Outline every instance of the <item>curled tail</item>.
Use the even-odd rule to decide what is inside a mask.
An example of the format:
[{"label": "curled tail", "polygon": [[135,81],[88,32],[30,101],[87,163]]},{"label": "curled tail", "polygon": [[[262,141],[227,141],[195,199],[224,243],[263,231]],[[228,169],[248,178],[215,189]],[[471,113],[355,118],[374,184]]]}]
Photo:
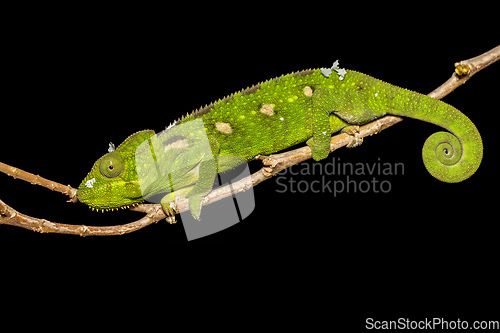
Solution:
[{"label": "curled tail", "polygon": [[483,152],[483,146],[481,137],[476,127],[469,118],[450,105],[443,102],[421,94],[407,90],[398,91],[407,97],[391,106],[392,110],[388,114],[413,118],[432,123],[442,127],[450,132],[437,132],[431,135],[425,142],[422,151],[423,162],[429,173],[438,180],[451,183],[461,182],[474,174],[481,163]]}]

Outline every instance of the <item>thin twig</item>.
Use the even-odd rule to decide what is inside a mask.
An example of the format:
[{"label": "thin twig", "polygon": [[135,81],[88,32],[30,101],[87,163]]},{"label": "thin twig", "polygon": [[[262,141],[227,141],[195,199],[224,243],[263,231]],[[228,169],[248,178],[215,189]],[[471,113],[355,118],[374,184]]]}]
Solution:
[{"label": "thin twig", "polygon": [[[99,227],[80,225],[71,225],[51,222],[44,219],[33,218],[18,212],[0,200],[0,224],[12,225],[40,232],[51,232],[84,236],[95,235],[118,235],[133,232],[167,217],[159,204],[142,204],[130,209],[132,210],[147,213],[144,217],[134,222],[122,225]],[[279,172],[293,165],[312,158],[311,150],[308,146],[304,147],[280,154],[275,154],[267,157],[261,156],[256,157],[262,160],[264,167],[255,173],[232,184],[214,190],[205,197],[203,202],[204,206],[240,192],[247,190],[270,178]],[[470,79],[474,74],[500,59],[500,45],[481,55],[455,64],[456,70],[452,77],[428,95],[439,100]],[[76,202],[76,189],[43,178],[4,164],[0,162],[0,171],[13,177],[25,180],[35,185],[39,185],[60,192],[69,196],[71,202]],[[375,134],[403,120],[399,117],[385,116],[359,128],[359,133],[355,136],[359,139]],[[349,134],[342,133],[332,137],[330,144],[331,152],[352,142],[356,138]],[[181,199],[176,202],[178,213],[189,210],[188,199]]]},{"label": "thin twig", "polygon": [[469,80],[472,76],[484,68],[499,60],[500,58],[500,45],[491,50],[473,58],[455,63],[456,70],[448,80],[429,94],[427,95],[436,99],[441,99]]},{"label": "thin twig", "polygon": [[57,223],[42,219],[34,218],[18,212],[0,200],[0,224],[16,226],[42,233],[51,233],[68,234],[84,236],[93,235],[97,236],[120,235],[138,230],[146,226],[165,218],[162,208],[155,205],[144,205],[144,211],[147,215],[136,221],[126,224],[114,226],[104,226],[100,227],[92,226]]},{"label": "thin twig", "polygon": [[19,169],[0,162],[0,171],[16,179],[20,179],[28,182],[33,185],[37,185],[45,187],[51,190],[59,192],[69,196],[71,202],[77,202],[76,192],[77,190],[68,185],[67,186],[44,178]]}]

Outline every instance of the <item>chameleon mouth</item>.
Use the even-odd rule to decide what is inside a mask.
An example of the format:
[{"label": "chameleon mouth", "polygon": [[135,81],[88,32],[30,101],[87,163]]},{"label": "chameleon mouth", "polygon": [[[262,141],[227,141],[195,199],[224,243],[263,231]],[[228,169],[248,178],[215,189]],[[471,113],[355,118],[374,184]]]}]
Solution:
[{"label": "chameleon mouth", "polygon": [[[126,196],[118,197],[110,195],[106,191],[114,184],[105,184],[101,186],[95,186],[94,183],[92,188],[88,188],[82,184],[77,191],[77,196],[79,201],[87,205],[91,210],[101,212],[115,211],[115,210],[132,208],[144,202],[146,199],[137,193],[131,193]],[[124,184],[129,185],[135,182],[123,182]]]},{"label": "chameleon mouth", "polygon": [[87,207],[93,211],[102,212],[102,213],[112,211],[117,211],[120,209],[127,209],[135,207],[143,203],[145,201],[143,200],[141,201],[136,203],[125,205],[119,207],[107,208],[100,208],[89,206]]}]

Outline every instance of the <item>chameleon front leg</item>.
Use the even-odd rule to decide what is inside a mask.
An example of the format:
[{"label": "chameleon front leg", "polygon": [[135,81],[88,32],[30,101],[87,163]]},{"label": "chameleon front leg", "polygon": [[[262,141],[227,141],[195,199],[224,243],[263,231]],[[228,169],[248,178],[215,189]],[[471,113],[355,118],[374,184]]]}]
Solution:
[{"label": "chameleon front leg", "polygon": [[180,189],[174,192],[169,193],[162,198],[161,202],[160,202],[163,210],[167,216],[166,220],[171,224],[176,222],[175,218],[176,210],[177,210],[175,202],[177,197],[178,198],[186,197],[189,192],[193,189],[194,186],[195,185]]},{"label": "chameleon front leg", "polygon": [[193,180],[193,185],[184,187],[177,190],[172,184],[177,182],[172,182],[169,174],[170,187],[172,192],[164,196],[161,201],[162,208],[169,217],[175,216],[175,201],[176,197],[186,197],[189,201],[189,206],[191,213],[195,219],[199,220],[201,211],[203,198],[212,190],[214,181],[218,171],[217,158],[219,151],[219,144],[215,138],[208,136],[209,149],[202,144],[194,147],[189,153],[197,157],[198,165],[193,167],[192,173],[195,178]]},{"label": "chameleon front leg", "polygon": [[207,195],[212,189],[214,180],[217,173],[215,162],[212,159],[201,163],[199,167],[199,179],[194,185],[179,189],[164,196],[161,201],[162,208],[167,216],[167,220],[169,223],[173,223],[176,210],[175,202],[176,198],[183,197],[187,198],[189,201],[190,212],[195,219],[199,220],[202,206],[202,201],[205,195]]},{"label": "chameleon front leg", "polygon": [[219,167],[218,164],[218,158],[220,150],[220,145],[215,137],[208,135],[207,136],[211,152],[208,157],[201,160],[199,168],[199,177],[191,192],[188,194],[190,211],[193,217],[197,220],[199,220],[201,211],[203,198],[212,190],[215,178],[217,175]]},{"label": "chameleon front leg", "polygon": [[213,186],[214,180],[217,174],[217,167],[214,160],[208,160],[203,162],[200,166],[199,173],[199,179],[190,192],[187,196],[189,200],[189,205],[192,216],[197,220],[199,220],[202,206],[202,201],[204,197],[212,190]]}]

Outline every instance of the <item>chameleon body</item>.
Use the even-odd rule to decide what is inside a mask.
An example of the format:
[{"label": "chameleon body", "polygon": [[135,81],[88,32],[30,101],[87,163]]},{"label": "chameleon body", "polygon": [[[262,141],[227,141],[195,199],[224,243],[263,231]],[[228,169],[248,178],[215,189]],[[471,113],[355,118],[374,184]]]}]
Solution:
[{"label": "chameleon body", "polygon": [[[159,136],[150,130],[142,131],[129,136],[116,150],[108,153],[95,162],[94,167],[80,185],[77,193],[79,200],[94,208],[104,210],[127,207],[141,202],[151,196],[164,193],[161,203],[167,215],[173,216],[175,198],[180,196],[189,198],[190,210],[195,218],[199,218],[203,196],[210,192],[216,174],[235,167],[245,161],[251,161],[258,155],[268,155],[305,141],[310,146],[315,160],[324,159],[329,153],[329,143],[332,134],[342,130],[354,135],[357,126],[388,114],[413,118],[432,123],[444,128],[448,132],[438,132],[430,136],[424,144],[422,151],[423,163],[432,176],[444,182],[459,182],[468,178],[475,172],[481,163],[483,147],[480,135],[474,124],[463,114],[452,106],[419,93],[407,90],[354,71],[341,70],[334,64],[335,73],[330,69],[316,69],[297,72],[272,79],[253,86],[220,100],[179,119]],[[148,162],[140,156],[153,156]],[[203,145],[211,149],[196,148]]]}]

